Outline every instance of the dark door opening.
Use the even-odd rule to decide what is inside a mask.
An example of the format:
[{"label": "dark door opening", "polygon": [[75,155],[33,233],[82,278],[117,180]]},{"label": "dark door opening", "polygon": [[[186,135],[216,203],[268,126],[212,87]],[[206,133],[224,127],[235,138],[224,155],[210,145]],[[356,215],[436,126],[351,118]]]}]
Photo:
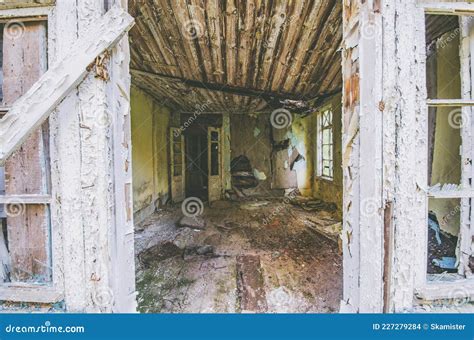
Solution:
[{"label": "dark door opening", "polygon": [[204,201],[208,201],[208,142],[207,131],[200,129],[189,129],[185,134],[186,155],[185,190],[187,197],[197,197]]}]

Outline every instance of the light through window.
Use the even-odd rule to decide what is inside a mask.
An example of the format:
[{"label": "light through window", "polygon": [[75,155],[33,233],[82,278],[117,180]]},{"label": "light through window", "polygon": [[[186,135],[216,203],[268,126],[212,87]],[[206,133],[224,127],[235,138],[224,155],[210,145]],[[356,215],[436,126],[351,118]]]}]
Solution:
[{"label": "light through window", "polygon": [[333,165],[334,158],[333,157],[333,115],[332,111],[329,107],[328,109],[324,110],[318,114],[318,119],[317,123],[318,127],[317,134],[318,141],[317,142],[317,149],[318,153],[317,162],[318,176],[327,179],[332,180],[334,176]]}]

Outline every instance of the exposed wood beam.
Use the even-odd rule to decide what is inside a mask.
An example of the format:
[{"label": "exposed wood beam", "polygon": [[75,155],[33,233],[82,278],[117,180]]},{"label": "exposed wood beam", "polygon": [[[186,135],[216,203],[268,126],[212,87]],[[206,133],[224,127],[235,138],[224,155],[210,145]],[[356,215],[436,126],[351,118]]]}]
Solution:
[{"label": "exposed wood beam", "polygon": [[10,110],[0,121],[0,164],[4,163],[6,159],[24,142],[31,132],[37,128],[48,118],[50,114],[67,95],[73,89],[80,84],[88,73],[88,69],[94,59],[115,45],[134,24],[134,19],[122,9],[115,7],[110,10],[90,29],[88,34],[79,40],[68,56],[56,64],[42,76],[28,92],[14,103]]},{"label": "exposed wood beam", "polygon": [[274,99],[279,100],[308,100],[309,98],[288,93],[278,93],[242,87],[232,86],[223,84],[206,82],[178,77],[134,69],[131,69],[132,75],[139,75],[153,78],[162,81],[168,81],[180,83],[187,87],[193,87],[213,91],[217,91],[232,94],[243,96],[258,97],[266,100],[270,100]]},{"label": "exposed wood beam", "polygon": [[[178,83],[185,87],[192,87],[209,91],[218,91],[234,95],[254,97],[264,99],[268,104],[268,109],[258,110],[260,112],[271,111],[276,108],[284,108],[296,114],[310,114],[318,107],[323,104],[325,100],[337,94],[341,93],[342,89],[338,88],[330,92],[321,94],[318,96],[309,98],[309,96],[303,97],[295,94],[283,93],[285,94],[252,89],[242,88],[220,84],[209,84],[194,80],[190,80],[172,76],[142,71],[134,69],[130,72],[138,77],[147,77],[158,81]],[[211,111],[214,113],[224,112],[221,110]],[[240,109],[234,113],[243,112]],[[150,89],[143,89],[148,92]],[[228,109],[226,112],[233,111]],[[188,111],[184,109],[183,112]]]}]

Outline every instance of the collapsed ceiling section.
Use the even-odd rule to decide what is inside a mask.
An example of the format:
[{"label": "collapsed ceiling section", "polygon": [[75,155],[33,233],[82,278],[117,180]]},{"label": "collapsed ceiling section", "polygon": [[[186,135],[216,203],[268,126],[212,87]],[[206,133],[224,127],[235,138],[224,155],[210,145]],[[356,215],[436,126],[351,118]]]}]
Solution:
[{"label": "collapsed ceiling section", "polygon": [[238,113],[263,110],[269,107],[278,107],[282,103],[303,108],[316,99],[333,94],[341,89],[341,58],[339,50],[342,39],[342,8],[340,0],[264,1],[257,0],[239,1],[197,0],[179,1],[161,0],[151,1],[129,0],[129,11],[136,19],[136,25],[130,33],[132,58],[132,83],[173,109],[184,112],[193,112],[197,106],[206,105],[208,112],[233,112]]}]

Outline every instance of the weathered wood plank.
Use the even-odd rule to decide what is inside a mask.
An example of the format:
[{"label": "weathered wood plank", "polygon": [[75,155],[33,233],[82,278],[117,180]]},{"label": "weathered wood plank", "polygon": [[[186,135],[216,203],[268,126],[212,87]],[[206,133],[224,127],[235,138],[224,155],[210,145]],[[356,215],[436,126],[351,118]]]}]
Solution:
[{"label": "weathered wood plank", "polygon": [[4,0],[0,2],[0,10],[6,9],[17,8],[31,7],[46,6],[51,6],[55,4],[56,0]]},{"label": "weathered wood plank", "polygon": [[262,313],[266,312],[268,308],[267,303],[261,264],[259,256],[247,255],[245,256],[238,256],[236,264],[237,276],[237,286],[239,295],[240,305],[242,312],[247,312]]},{"label": "weathered wood plank", "polygon": [[24,303],[25,302],[46,304],[55,303],[60,301],[64,298],[63,294],[54,288],[37,286],[25,286],[11,285],[5,284],[0,287],[0,301],[20,302]]},{"label": "weathered wood plank", "polygon": [[113,8],[106,14],[89,30],[89,34],[80,39],[68,56],[51,67],[27,93],[15,102],[9,112],[0,122],[0,164],[4,162],[26,139],[30,133],[40,126],[70,91],[80,83],[88,73],[88,67],[96,57],[116,44],[127,31],[132,27],[134,22],[133,18],[121,9]]},{"label": "weathered wood plank", "polygon": [[[28,205],[20,200],[8,202],[6,206],[7,218],[8,242],[12,264],[11,273],[11,282],[37,281],[48,283],[51,279],[51,271],[49,251],[49,210],[43,205]],[[3,63],[4,81],[3,85],[4,105],[11,105],[28,90],[40,77],[46,70],[46,57],[47,53],[46,44],[46,24],[42,22],[24,23],[22,35],[18,37],[4,32],[3,41]],[[6,195],[25,195],[32,194],[39,195],[48,193],[47,174],[49,170],[49,164],[45,161],[49,145],[44,144],[43,129],[39,128],[30,135],[23,144],[8,160],[5,167],[6,175],[6,184],[5,189]]]}]

